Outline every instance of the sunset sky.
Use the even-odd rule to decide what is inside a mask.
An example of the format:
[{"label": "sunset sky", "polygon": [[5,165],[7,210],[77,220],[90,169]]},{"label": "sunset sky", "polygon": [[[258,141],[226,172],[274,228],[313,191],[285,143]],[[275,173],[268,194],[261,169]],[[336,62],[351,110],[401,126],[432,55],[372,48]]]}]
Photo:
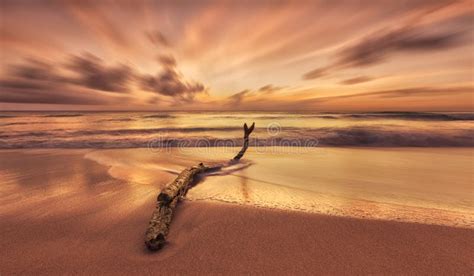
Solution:
[{"label": "sunset sky", "polygon": [[425,0],[389,1],[201,1],[124,1],[39,1],[1,0],[0,110],[282,110],[339,111],[469,111],[474,109],[473,93],[474,29],[473,1],[429,1]]}]

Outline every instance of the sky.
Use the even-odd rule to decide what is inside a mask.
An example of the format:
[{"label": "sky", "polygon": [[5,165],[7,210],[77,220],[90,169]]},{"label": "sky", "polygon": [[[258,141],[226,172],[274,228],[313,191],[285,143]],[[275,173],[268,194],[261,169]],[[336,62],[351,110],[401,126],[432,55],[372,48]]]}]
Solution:
[{"label": "sky", "polygon": [[222,1],[192,0],[160,1],[146,0],[52,1],[0,0],[0,110],[194,110],[331,111],[474,111],[473,83],[474,39],[473,1],[430,1],[426,0],[374,1],[365,0],[341,1],[295,0]]}]

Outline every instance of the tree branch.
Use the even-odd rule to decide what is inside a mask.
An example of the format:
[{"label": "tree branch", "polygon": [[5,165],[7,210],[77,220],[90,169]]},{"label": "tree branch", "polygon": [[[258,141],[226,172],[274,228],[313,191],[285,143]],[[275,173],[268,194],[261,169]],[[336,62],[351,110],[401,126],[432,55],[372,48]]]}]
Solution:
[{"label": "tree branch", "polygon": [[169,233],[169,229],[175,209],[181,197],[184,197],[191,184],[194,180],[194,177],[199,174],[210,171],[218,170],[224,167],[237,162],[244,156],[249,144],[249,136],[254,129],[255,123],[252,124],[250,129],[245,122],[244,127],[244,142],[241,150],[231,161],[225,164],[211,166],[207,166],[202,163],[186,169],[182,171],[174,181],[166,186],[160,193],[157,198],[157,204],[149,223],[145,236],[145,243],[148,249],[154,251],[161,249],[166,242],[166,237]]}]

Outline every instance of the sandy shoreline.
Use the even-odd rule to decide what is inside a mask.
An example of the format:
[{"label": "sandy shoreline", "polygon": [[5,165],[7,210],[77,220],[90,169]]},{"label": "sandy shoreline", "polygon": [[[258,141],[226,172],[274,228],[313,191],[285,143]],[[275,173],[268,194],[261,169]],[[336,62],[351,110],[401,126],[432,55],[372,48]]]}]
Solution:
[{"label": "sandy shoreline", "polygon": [[173,223],[168,245],[162,252],[148,254],[143,245],[142,237],[153,202],[149,202],[126,217],[109,225],[98,223],[85,223],[86,217],[65,217],[61,219],[32,221],[28,225],[14,218],[6,219],[1,222],[4,233],[1,243],[1,275],[21,273],[33,274],[85,273],[127,274],[136,273],[227,273],[336,274],[347,273],[356,274],[379,273],[468,274],[474,270],[472,245],[474,241],[473,230],[428,225],[355,219],[292,212],[272,211],[257,208],[198,202],[186,202],[181,206]]},{"label": "sandy shoreline", "polygon": [[470,229],[402,222],[360,219],[320,215],[301,212],[272,210],[230,204],[212,203],[201,201],[185,201],[179,208],[172,226],[168,244],[163,251],[152,254],[146,251],[143,242],[143,235],[154,205],[158,189],[174,176],[157,172],[153,176],[156,182],[146,185],[148,174],[139,172],[127,181],[110,178],[110,168],[84,158],[85,151],[71,151],[52,150],[34,152],[2,151],[0,227],[2,231],[0,242],[0,275],[70,273],[91,274],[172,273],[191,274],[218,273],[335,274],[401,273],[420,274],[471,274],[474,269],[472,244],[474,244],[474,231]]}]

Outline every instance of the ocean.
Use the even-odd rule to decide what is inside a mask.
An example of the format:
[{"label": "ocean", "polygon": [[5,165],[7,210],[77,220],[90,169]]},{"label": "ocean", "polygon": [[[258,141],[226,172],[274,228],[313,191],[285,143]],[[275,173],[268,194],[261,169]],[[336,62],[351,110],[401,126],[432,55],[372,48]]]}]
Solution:
[{"label": "ocean", "polygon": [[474,113],[446,112],[393,112],[359,113],[310,113],[266,112],[0,112],[0,149],[27,148],[151,148],[174,147],[228,147],[239,146],[242,142],[242,126],[245,122],[249,124],[255,122],[256,128],[251,137],[250,146],[303,147],[340,146],[371,147],[474,147]]},{"label": "ocean", "polygon": [[[212,201],[274,209],[369,219],[401,221],[472,228],[474,223],[472,179],[473,175],[474,113],[411,113],[391,112],[369,113],[294,113],[272,112],[2,112],[0,118],[0,183],[2,212],[14,211],[29,202],[33,211],[39,206],[34,202],[70,198],[79,199],[78,195],[84,195],[86,202],[91,197],[117,197],[111,202],[124,202],[124,208],[138,207],[156,196],[157,192],[183,169],[201,163],[221,163],[233,157],[238,151],[243,139],[243,124],[255,122],[256,127],[251,136],[250,146],[238,168],[231,167],[212,174],[207,174],[201,182],[190,190],[186,198],[193,201]],[[107,175],[99,174],[104,168]]]}]

